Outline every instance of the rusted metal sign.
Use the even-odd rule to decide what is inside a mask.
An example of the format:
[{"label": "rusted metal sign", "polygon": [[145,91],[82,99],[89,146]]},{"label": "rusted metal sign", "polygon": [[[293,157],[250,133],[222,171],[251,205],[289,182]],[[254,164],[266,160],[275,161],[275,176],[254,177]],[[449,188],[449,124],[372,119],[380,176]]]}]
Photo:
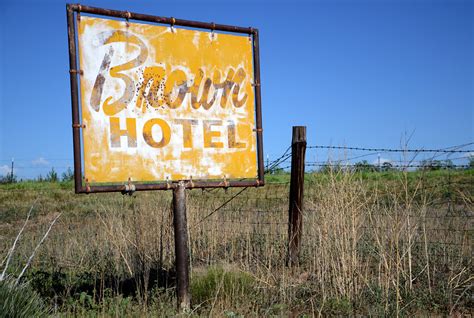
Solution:
[{"label": "rusted metal sign", "polygon": [[[67,5],[68,17],[75,158],[76,192],[124,191],[133,185],[134,190],[165,189],[173,187],[173,181],[188,180],[188,187],[258,186],[263,184],[263,165],[259,78],[258,33],[255,29],[196,22],[74,5]],[[124,19],[111,19],[103,16],[120,17]],[[153,24],[146,24],[140,21],[158,22]],[[193,27],[201,29],[186,29],[181,26]],[[234,33],[220,33],[219,30]]]}]

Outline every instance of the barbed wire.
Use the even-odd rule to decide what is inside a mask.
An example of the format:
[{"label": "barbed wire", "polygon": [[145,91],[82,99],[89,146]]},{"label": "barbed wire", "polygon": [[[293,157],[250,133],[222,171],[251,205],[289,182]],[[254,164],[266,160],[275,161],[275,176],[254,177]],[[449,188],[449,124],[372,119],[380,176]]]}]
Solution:
[{"label": "barbed wire", "polygon": [[[422,149],[424,148],[416,149],[404,149],[382,148],[367,148],[361,147],[339,146],[315,145],[311,146],[307,146],[306,149],[326,149],[347,150],[366,151],[377,152],[386,153],[384,152],[411,153],[474,153],[474,150],[453,150],[448,148],[434,149]],[[468,145],[474,144],[474,143],[469,143]]]},{"label": "barbed wire", "polygon": [[[373,164],[353,163],[334,164],[330,163],[316,163],[306,162],[305,166],[328,167],[339,168],[344,167],[367,168],[371,168],[376,169],[379,167]],[[391,168],[395,168],[399,169],[404,168],[424,168],[428,169],[437,167],[430,164],[408,164],[406,165],[390,164],[385,167]],[[465,169],[470,167],[470,165],[450,165],[445,167],[441,166],[438,168],[443,169]],[[382,169],[384,168],[383,163],[380,168]],[[290,166],[283,168],[284,170],[292,166]]]},{"label": "barbed wire", "polygon": [[[442,155],[458,153],[474,153],[474,150],[458,150],[461,148],[472,145],[474,144],[474,142],[459,145],[436,149],[426,149],[422,148],[416,149],[377,148],[369,147],[341,146],[313,145],[305,147],[308,149],[324,149],[343,150],[366,151],[370,151],[371,153],[352,157],[344,159],[336,160],[333,162],[340,162],[349,161],[362,158],[367,157],[381,153],[436,153],[434,157],[424,161],[433,161],[433,159]],[[40,170],[53,168],[56,169],[68,169],[72,167],[72,158],[48,158],[40,157],[47,162],[44,164],[34,164],[30,165],[20,164],[23,162],[38,160],[38,158],[18,158],[14,161],[21,163],[15,167],[15,169],[28,170]],[[267,164],[264,172],[269,173],[276,169],[283,163],[291,161],[291,144],[283,153],[280,157]],[[70,161],[71,165],[55,165],[53,161]],[[458,160],[467,159],[471,156],[464,156],[466,157],[448,158],[446,160]],[[12,159],[1,158],[0,162],[10,162]],[[390,160],[390,162],[403,162],[399,160]],[[416,165],[412,165],[407,167],[416,167]],[[416,162],[423,162],[420,160]],[[327,164],[322,162],[321,162],[321,164]],[[290,166],[283,168],[284,169]]]},{"label": "barbed wire", "polygon": [[[378,166],[373,164],[351,163],[334,163],[336,164],[330,163],[305,163],[305,167],[324,167],[336,169],[341,168],[369,168],[374,169],[374,171],[378,170]],[[428,165],[395,165],[383,166],[383,163],[380,167],[380,170],[384,171],[384,168],[400,169],[411,168],[425,168],[428,170],[431,168],[439,168],[439,170],[462,169],[467,169],[472,167],[469,165],[450,165],[447,167],[439,166],[439,167],[427,164]],[[278,169],[286,170],[292,167],[290,165],[286,165],[288,166],[278,167]]]},{"label": "barbed wire", "polygon": [[13,169],[39,169],[37,170],[46,169],[50,169],[48,170],[55,169],[68,169],[68,168],[72,169],[73,165],[69,166],[58,166],[54,165],[42,166],[28,166],[18,165]]},{"label": "barbed wire", "polygon": [[[394,168],[424,168],[429,167],[440,161],[444,161],[446,162],[458,160],[468,159],[472,156],[467,155],[462,157],[450,158],[449,155],[457,153],[465,153],[467,154],[474,153],[474,150],[458,150],[461,148],[472,145],[474,144],[473,142],[443,148],[435,149],[426,149],[422,148],[418,149],[404,149],[386,148],[360,147],[340,146],[312,145],[305,147],[308,149],[330,149],[343,150],[366,151],[370,151],[370,153],[332,161],[334,163],[348,162],[353,160],[376,155],[382,153],[435,153],[434,157],[421,160],[409,160],[410,164],[400,165],[393,165],[393,162],[400,163],[407,162],[407,160],[393,160],[381,162],[381,165],[388,163]],[[288,153],[291,148],[291,144],[282,155],[266,166],[265,173],[270,173],[277,169],[288,169],[292,166],[288,165],[281,167],[282,164],[291,162],[291,153]],[[307,162],[306,166],[315,166],[319,165],[330,166],[331,161]],[[454,165],[450,164],[448,168],[465,168],[470,166],[464,165]],[[444,160],[435,160],[433,159],[443,155],[449,156]],[[377,164],[371,164],[375,168]]]},{"label": "barbed wire", "polygon": [[[432,159],[412,160],[409,161],[405,160],[385,160],[380,162],[380,165],[383,165],[385,163],[403,163],[410,162],[411,165],[416,163],[430,165],[428,164],[443,163],[449,163],[449,161],[456,161],[466,159],[469,157],[457,157],[455,158],[448,158],[445,160],[430,160]],[[306,163],[317,164],[325,164],[330,163],[334,164],[339,163],[349,162],[353,160],[369,156],[378,153],[372,153],[370,154],[364,155],[348,158],[334,160],[330,159],[325,161],[306,161]],[[378,165],[378,162],[373,162],[372,165]]]},{"label": "barbed wire", "polygon": [[241,190],[226,201],[223,203],[217,208],[203,218],[194,225],[195,226],[201,223],[208,218],[225,206],[241,194],[246,190],[249,188],[247,187],[246,187],[242,189]]},{"label": "barbed wire", "polygon": [[267,173],[271,171],[275,168],[280,164],[285,161],[289,158],[291,157],[291,152],[289,155],[288,153],[291,148],[291,144],[280,157],[268,164],[264,172],[265,173]]},{"label": "barbed wire", "polygon": [[51,157],[46,158],[42,157],[30,158],[23,157],[19,158],[18,157],[15,157],[11,158],[2,158],[1,157],[0,162],[11,162],[13,158],[14,163],[15,162],[33,162],[39,160],[44,160],[49,162],[52,161],[68,161],[73,162],[73,158],[53,158],[55,157],[49,158]]}]

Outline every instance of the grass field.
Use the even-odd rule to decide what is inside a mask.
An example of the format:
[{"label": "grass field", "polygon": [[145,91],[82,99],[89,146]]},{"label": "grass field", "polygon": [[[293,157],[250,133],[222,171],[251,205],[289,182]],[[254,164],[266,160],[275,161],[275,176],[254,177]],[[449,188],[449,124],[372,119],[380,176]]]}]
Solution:
[{"label": "grass field", "polygon": [[[216,212],[211,213],[241,189],[187,191],[187,207],[192,271],[191,286],[193,309],[189,316],[225,316],[229,317],[286,316],[301,317],[317,315],[364,316],[458,315],[474,313],[473,289],[474,277],[473,263],[474,223],[473,199],[474,170],[445,170],[424,172],[310,173],[305,176],[305,186],[302,253],[299,267],[286,268],[289,174],[268,175],[266,187],[247,190]],[[51,315],[60,316],[120,317],[125,316],[176,316],[176,300],[174,296],[174,249],[171,202],[171,192],[143,192],[128,196],[117,194],[74,195],[71,183],[22,182],[13,184],[0,185],[0,253],[3,271],[7,254],[23,224],[29,209],[33,206],[32,215],[16,247],[6,273],[16,278],[56,215],[61,215],[35,256],[23,279],[41,296]]]}]

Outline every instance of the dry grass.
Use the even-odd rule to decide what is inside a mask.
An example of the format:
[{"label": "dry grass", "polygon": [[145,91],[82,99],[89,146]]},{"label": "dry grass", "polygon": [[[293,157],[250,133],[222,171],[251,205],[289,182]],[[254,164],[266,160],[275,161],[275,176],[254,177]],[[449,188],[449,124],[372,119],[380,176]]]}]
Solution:
[{"label": "dry grass", "polygon": [[[193,315],[231,316],[294,315],[407,315],[417,313],[437,313],[448,314],[467,313],[473,310],[472,288],[474,277],[472,258],[474,238],[472,189],[468,186],[450,186],[447,193],[444,179],[428,180],[423,176],[414,178],[402,173],[391,178],[362,179],[360,174],[334,173],[316,178],[306,183],[301,263],[299,267],[289,269],[285,266],[287,234],[288,184],[272,184],[260,189],[249,189],[207,219],[202,219],[239,190],[202,192],[198,190],[188,191],[187,201],[194,303]],[[170,192],[139,193],[132,197],[117,194],[76,196],[69,190],[30,190],[0,189],[0,255],[5,255],[21,224],[29,204],[39,197],[31,223],[18,246],[12,267],[13,274],[25,261],[56,212],[64,213],[33,262],[29,275],[33,284],[45,286],[40,290],[60,312],[84,315],[90,310],[108,316],[137,313],[144,315],[168,314],[174,310],[172,293],[174,252]],[[472,182],[472,174],[468,173],[463,181]]]}]

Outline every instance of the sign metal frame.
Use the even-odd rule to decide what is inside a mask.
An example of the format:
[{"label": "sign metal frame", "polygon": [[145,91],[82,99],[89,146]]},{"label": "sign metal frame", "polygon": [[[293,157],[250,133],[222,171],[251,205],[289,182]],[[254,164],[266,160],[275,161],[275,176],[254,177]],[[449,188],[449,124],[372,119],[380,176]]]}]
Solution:
[{"label": "sign metal frame", "polygon": [[[124,11],[112,10],[75,4],[67,4],[66,8],[67,14],[68,39],[69,47],[70,79],[72,114],[74,162],[74,181],[75,193],[128,192],[137,191],[174,189],[178,186],[178,182],[184,181],[187,189],[200,188],[256,187],[264,186],[263,136],[261,104],[260,69],[259,46],[259,34],[258,29],[211,23],[186,20],[135,13]],[[77,48],[78,43],[76,18],[80,16],[80,13],[131,20],[139,22],[152,22],[152,23],[195,28],[214,31],[220,31],[241,34],[246,34],[251,37],[253,48],[253,61],[254,81],[256,138],[257,154],[257,179],[230,180],[183,180],[170,182],[138,183],[103,185],[104,184],[90,185],[88,180],[84,180],[82,168],[82,150],[81,143],[82,135],[81,130],[83,126],[80,121],[79,90],[81,72],[79,68]]]}]

